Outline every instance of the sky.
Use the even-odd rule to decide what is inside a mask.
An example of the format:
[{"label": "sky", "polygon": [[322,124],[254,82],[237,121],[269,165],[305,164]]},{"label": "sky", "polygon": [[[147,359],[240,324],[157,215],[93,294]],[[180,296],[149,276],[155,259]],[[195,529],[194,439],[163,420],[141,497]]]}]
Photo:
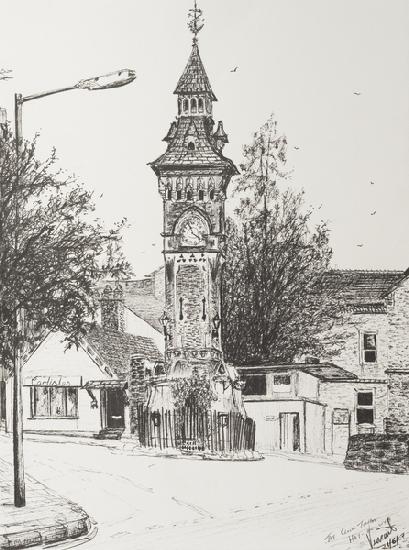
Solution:
[{"label": "sky", "polygon": [[[206,21],[199,37],[200,53],[218,101],[214,107],[214,120],[222,120],[230,139],[224,153],[240,165],[243,147],[273,111],[290,147],[288,165],[293,171],[291,186],[305,189],[307,203],[318,209],[314,221],[329,220],[335,268],[406,269],[409,265],[409,32],[409,1],[400,0],[198,0]],[[194,0],[19,0],[1,0],[0,67],[13,69],[14,79],[0,82],[0,106],[7,108],[9,120],[13,119],[13,93],[32,94],[73,84],[79,80],[123,68],[133,68],[138,76],[134,83],[123,88],[98,92],[72,91],[24,104],[23,131],[27,139],[40,132],[38,153],[44,157],[55,145],[61,166],[95,192],[98,216],[109,226],[126,216],[129,224],[124,236],[124,249],[138,279],[162,264],[162,203],[153,171],[147,164],[166,150],[163,138],[176,114],[176,97],[172,94],[191,51],[191,35],[187,28],[187,14]]]}]

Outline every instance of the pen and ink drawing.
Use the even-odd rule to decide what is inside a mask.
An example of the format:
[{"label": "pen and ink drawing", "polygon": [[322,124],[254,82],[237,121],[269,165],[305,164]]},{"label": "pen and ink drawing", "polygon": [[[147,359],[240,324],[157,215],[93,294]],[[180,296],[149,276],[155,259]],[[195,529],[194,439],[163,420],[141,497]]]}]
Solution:
[{"label": "pen and ink drawing", "polygon": [[[64,170],[54,148],[44,161],[38,146],[41,135],[30,140],[23,138],[23,108],[27,102],[70,91],[101,91],[122,88],[138,93],[137,67],[79,80],[76,84],[31,95],[14,94],[14,128],[5,108],[0,107],[0,473],[1,488],[0,549],[51,545],[92,548],[241,548],[408,548],[406,487],[409,471],[409,270],[336,268],[330,221],[321,218],[324,204],[309,206],[308,191],[292,185],[304,145],[287,137],[276,113],[269,116],[243,147],[241,163],[226,156],[230,138],[222,121],[215,119],[217,98],[201,57],[199,40],[205,24],[201,7],[195,0],[188,10],[188,28],[193,36],[190,55],[174,91],[175,116],[163,138],[165,151],[154,160],[142,159],[158,184],[163,263],[145,277],[135,276],[124,246],[124,235],[134,231],[125,218],[107,227],[96,213],[105,193],[93,192]],[[229,79],[241,78],[246,65],[234,59],[225,71]],[[370,221],[376,224],[382,206],[368,200],[363,207]],[[354,102],[364,102],[368,91],[359,87],[348,92]],[[16,69],[0,68],[0,85],[13,79]],[[351,248],[363,250],[368,242],[354,234]],[[370,193],[380,186],[375,175],[365,181]],[[105,162],[125,162],[110,156]],[[146,248],[158,245],[147,240]]]}]

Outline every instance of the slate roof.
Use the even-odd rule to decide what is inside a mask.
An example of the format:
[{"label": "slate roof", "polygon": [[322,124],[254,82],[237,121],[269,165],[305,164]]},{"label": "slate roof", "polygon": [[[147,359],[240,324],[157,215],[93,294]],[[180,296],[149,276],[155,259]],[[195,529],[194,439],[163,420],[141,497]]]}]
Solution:
[{"label": "slate roof", "polygon": [[153,362],[159,361],[163,361],[163,356],[159,351],[151,338],[138,336],[110,329],[103,328],[97,325],[90,329],[84,339],[91,347],[93,351],[97,352],[104,363],[111,369],[114,374],[120,378],[125,378],[129,372],[130,359],[132,354],[138,353],[142,354],[149,360]]},{"label": "slate roof", "polygon": [[338,381],[355,380],[359,378],[356,375],[332,363],[315,363],[311,364],[305,363],[293,363],[291,364],[280,364],[276,365],[266,364],[246,366],[236,366],[237,371],[241,374],[264,374],[271,373],[275,371],[280,372],[287,370],[297,370],[309,374],[318,378],[322,381],[327,381],[331,382]]},{"label": "slate roof", "polygon": [[[331,270],[326,273],[326,278],[333,287],[338,288],[345,301],[349,304],[360,304],[368,307],[376,303],[380,307],[389,290],[404,276],[405,271],[373,270]],[[373,313],[381,312],[373,310]]]},{"label": "slate roof", "polygon": [[194,43],[188,62],[179,80],[176,88],[174,92],[176,94],[188,94],[202,92],[206,92],[210,94],[213,101],[218,101],[212,90],[211,85],[200,57],[198,45]]},{"label": "slate roof", "polygon": [[[228,169],[233,174],[238,174],[238,171],[231,160],[223,156],[215,147],[212,136],[213,121],[208,117],[202,116],[200,117],[179,117],[176,123],[176,127],[169,131],[165,139],[169,142],[166,152],[151,163],[152,168],[195,167],[212,167],[224,169]],[[188,143],[191,141],[195,142],[195,146],[194,150],[188,149]]]}]

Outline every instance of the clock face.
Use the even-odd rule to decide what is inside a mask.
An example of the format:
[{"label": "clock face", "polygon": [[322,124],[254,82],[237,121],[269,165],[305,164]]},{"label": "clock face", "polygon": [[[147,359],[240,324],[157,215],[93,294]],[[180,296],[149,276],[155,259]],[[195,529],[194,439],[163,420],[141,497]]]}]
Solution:
[{"label": "clock face", "polygon": [[199,217],[193,216],[185,220],[182,224],[180,229],[181,243],[184,246],[197,246],[204,245],[205,243],[206,227],[204,222]]}]

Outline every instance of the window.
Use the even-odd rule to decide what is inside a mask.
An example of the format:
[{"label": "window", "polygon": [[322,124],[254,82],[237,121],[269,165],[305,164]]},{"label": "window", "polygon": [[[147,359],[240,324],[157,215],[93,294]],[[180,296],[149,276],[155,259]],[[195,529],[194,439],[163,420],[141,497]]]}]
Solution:
[{"label": "window", "polygon": [[182,179],[180,178],[178,178],[176,183],[177,193],[177,198],[178,200],[182,199],[182,190],[183,186]]},{"label": "window", "polygon": [[374,420],[374,406],[373,391],[367,391],[365,392],[357,392],[357,406],[356,408],[357,424],[362,424],[366,423],[373,424]]},{"label": "window", "polygon": [[172,198],[172,191],[171,187],[168,187],[166,193],[168,201],[169,200],[173,199]]},{"label": "window", "polygon": [[246,374],[248,375],[243,375],[243,380],[245,384],[242,391],[243,395],[266,395],[266,374],[258,374],[252,375]]},{"label": "window", "polygon": [[204,108],[204,103],[202,98],[199,98],[198,103],[199,112],[203,112]]},{"label": "window", "polygon": [[183,299],[182,296],[179,300],[179,320],[183,320]]},{"label": "window", "polygon": [[377,350],[376,333],[363,333],[363,363],[375,363],[377,360]]},{"label": "window", "polygon": [[182,192],[181,190],[177,190],[177,198],[178,200],[182,199]]},{"label": "window", "polygon": [[195,143],[193,142],[189,142],[188,145],[188,150],[192,150],[191,151],[195,150]]},{"label": "window", "polygon": [[285,385],[289,386],[291,383],[291,376],[289,375],[275,375],[273,379],[273,383],[275,386],[278,385]]},{"label": "window", "polygon": [[183,109],[186,113],[188,111],[189,107],[189,103],[188,99],[185,99],[183,102]]},{"label": "window", "polygon": [[187,200],[191,201],[193,198],[193,192],[191,187],[190,187],[188,188],[187,188],[186,192],[186,196]]},{"label": "window", "polygon": [[214,189],[211,189],[209,193],[209,196],[212,201],[214,199],[214,195],[215,193]]},{"label": "window", "polygon": [[77,417],[78,413],[78,388],[74,387],[44,386],[33,386],[31,393],[32,417],[50,417],[54,418],[65,417]]},{"label": "window", "polygon": [[204,192],[201,188],[198,193],[198,197],[200,201],[203,201],[204,199]]},{"label": "window", "polygon": [[182,109],[182,101],[180,98],[178,101],[178,113],[180,116]]},{"label": "window", "polygon": [[191,111],[192,113],[196,113],[197,111],[197,101],[194,97],[192,100],[191,98]]}]

